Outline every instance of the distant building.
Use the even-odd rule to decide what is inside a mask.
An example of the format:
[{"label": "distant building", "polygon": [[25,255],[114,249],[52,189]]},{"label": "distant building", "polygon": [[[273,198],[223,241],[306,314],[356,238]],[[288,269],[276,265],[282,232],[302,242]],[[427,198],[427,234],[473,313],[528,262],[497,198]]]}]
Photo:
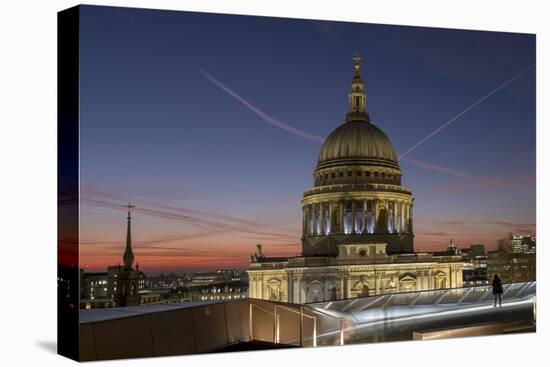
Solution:
[{"label": "distant building", "polygon": [[[96,308],[119,307],[136,305],[158,301],[157,296],[145,291],[145,274],[139,270],[139,264],[133,269],[134,256],[131,244],[131,221],[130,208],[133,206],[129,204],[128,207],[126,247],[123,256],[124,265],[110,266],[107,268],[107,272],[100,272],[86,273],[81,269],[80,279],[81,283],[81,287],[80,308]],[[143,293],[147,293],[147,296],[142,296]]]},{"label": "distant building", "polygon": [[513,253],[536,253],[536,239],[535,235],[513,234],[510,241],[511,249]]},{"label": "distant building", "polygon": [[464,262],[463,279],[464,286],[476,286],[488,284],[487,267],[487,253],[483,244],[476,244],[462,250],[462,257]]},{"label": "distant building", "polygon": [[108,298],[107,277],[107,273],[103,272],[92,272],[90,273],[84,273],[81,283],[81,290],[83,298]]},{"label": "distant building", "polygon": [[162,303],[172,303],[187,302],[206,301],[229,300],[234,300],[247,298],[248,284],[241,281],[237,280],[223,283],[204,285],[192,285],[184,287],[180,287],[172,290],[169,294],[164,294]]},{"label": "distant building", "polygon": [[147,289],[153,289],[157,290],[166,289],[171,289],[185,286],[190,282],[190,278],[187,274],[181,275],[177,275],[173,273],[168,274],[164,274],[149,276],[145,279],[144,287]]},{"label": "distant building", "polygon": [[536,253],[511,253],[498,250],[489,252],[487,262],[487,269],[489,281],[497,274],[503,283],[508,283],[530,281],[536,280]]},{"label": "distant building", "polygon": [[191,275],[190,280],[191,285],[206,285],[211,284],[222,283],[232,281],[241,281],[241,274],[238,270],[232,269],[223,269],[213,272],[196,272]]}]

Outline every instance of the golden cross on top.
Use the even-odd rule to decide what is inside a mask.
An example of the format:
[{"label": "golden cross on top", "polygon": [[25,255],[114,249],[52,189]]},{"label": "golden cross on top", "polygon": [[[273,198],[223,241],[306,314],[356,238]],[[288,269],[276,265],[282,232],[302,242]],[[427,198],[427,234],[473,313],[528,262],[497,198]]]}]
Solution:
[{"label": "golden cross on top", "polygon": [[354,63],[357,65],[359,65],[362,59],[358,53],[355,53],[354,57],[353,58]]},{"label": "golden cross on top", "polygon": [[127,206],[130,211],[131,208],[135,208],[135,205],[134,205],[129,202],[128,201],[128,205]]}]

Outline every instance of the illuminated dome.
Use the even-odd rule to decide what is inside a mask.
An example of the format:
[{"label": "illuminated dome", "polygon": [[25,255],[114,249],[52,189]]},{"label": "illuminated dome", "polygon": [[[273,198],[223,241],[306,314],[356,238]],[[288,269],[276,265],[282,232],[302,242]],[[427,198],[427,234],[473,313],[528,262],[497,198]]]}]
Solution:
[{"label": "illuminated dome", "polygon": [[354,120],[346,122],[333,131],[325,141],[321,148],[318,160],[317,168],[320,168],[336,164],[348,164],[351,160],[358,164],[379,164],[386,165],[398,168],[397,156],[390,141],[383,131],[368,121],[360,120]]}]

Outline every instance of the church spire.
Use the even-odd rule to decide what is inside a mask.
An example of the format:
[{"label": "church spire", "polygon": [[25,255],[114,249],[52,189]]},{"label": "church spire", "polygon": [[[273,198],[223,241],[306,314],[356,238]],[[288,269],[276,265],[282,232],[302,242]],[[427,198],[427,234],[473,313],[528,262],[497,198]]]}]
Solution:
[{"label": "church spire", "polygon": [[352,81],[352,86],[351,90],[348,95],[349,97],[349,110],[346,117],[346,121],[369,121],[369,116],[366,110],[366,95],[364,91],[364,84],[360,72],[360,66],[361,58],[357,52],[353,57],[354,67],[354,75]]},{"label": "church spire", "polygon": [[134,260],[134,255],[132,250],[131,241],[131,218],[130,209],[136,207],[129,202],[127,208],[128,206],[127,228],[127,233],[126,246],[125,251],[123,257],[124,266],[124,270],[132,270],[132,268]]}]

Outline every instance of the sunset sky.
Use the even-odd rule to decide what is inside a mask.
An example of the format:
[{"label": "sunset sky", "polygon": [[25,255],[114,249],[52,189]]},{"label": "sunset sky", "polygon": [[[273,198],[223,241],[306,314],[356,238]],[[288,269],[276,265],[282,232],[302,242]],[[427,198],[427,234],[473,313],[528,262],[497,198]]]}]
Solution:
[{"label": "sunset sky", "polygon": [[262,242],[267,256],[294,256],[300,253],[301,219],[300,199],[303,191],[313,185],[312,174],[323,138],[344,121],[352,73],[352,56],[357,51],[363,56],[362,73],[367,94],[367,108],[374,123],[388,135],[398,155],[408,152],[400,161],[404,185],[413,190],[415,243],[416,251],[443,249],[452,237],[460,247],[482,242],[491,249],[508,231],[533,232],[535,228],[535,35],[223,15],[85,6],[81,8],[81,109],[81,229],[80,266],[88,270],[103,270],[122,261],[126,231],[125,204],[134,203],[132,235],[136,260],[147,274],[231,268],[245,269],[256,243]]}]

